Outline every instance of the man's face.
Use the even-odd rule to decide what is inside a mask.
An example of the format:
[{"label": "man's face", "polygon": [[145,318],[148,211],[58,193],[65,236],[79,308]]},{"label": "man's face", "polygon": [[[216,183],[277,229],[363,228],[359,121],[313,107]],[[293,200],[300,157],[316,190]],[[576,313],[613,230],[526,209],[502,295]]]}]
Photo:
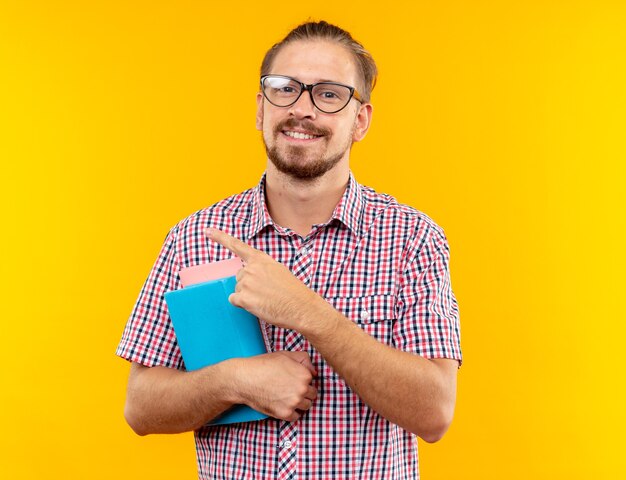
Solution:
[{"label": "man's face", "polygon": [[[294,105],[287,107],[277,107],[271,104],[259,93],[257,97],[257,128],[262,131],[268,157],[277,170],[297,179],[311,179],[320,177],[340,162],[347,164],[352,143],[363,138],[367,130],[371,113],[371,105],[362,105],[352,98],[346,108],[335,114],[324,114],[312,104],[309,93],[305,91]],[[336,43],[324,41],[299,41],[284,46],[275,57],[270,73],[288,76],[307,84],[330,80],[352,86],[357,86],[357,71],[351,52]]]}]

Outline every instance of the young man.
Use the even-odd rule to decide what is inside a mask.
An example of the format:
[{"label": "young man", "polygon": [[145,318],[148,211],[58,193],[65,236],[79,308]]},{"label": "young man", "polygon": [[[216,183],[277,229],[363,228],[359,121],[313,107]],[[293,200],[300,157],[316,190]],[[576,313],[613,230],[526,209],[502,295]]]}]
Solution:
[{"label": "young man", "polygon": [[[268,52],[262,66],[261,90],[257,96],[257,128],[262,131],[268,159],[266,172],[258,186],[198,212],[178,223],[170,232],[137,302],[116,353],[132,362],[125,413],[128,422],[138,434],[195,431],[200,478],[419,479],[415,434],[431,443],[441,438],[451,423],[455,404],[457,369],[461,360],[457,303],[450,288],[448,246],[442,230],[425,215],[357,183],[348,169],[351,144],[366,137],[373,111],[369,100],[377,72],[372,57],[346,32],[325,22],[302,24]],[[196,371],[186,373],[163,298],[164,292],[181,288],[178,273],[181,268],[228,258],[237,255],[245,262],[230,302],[247,310],[266,323],[272,352],[251,358],[230,360]],[[206,426],[207,422],[235,404],[246,404],[272,417],[266,420],[222,426]]]}]

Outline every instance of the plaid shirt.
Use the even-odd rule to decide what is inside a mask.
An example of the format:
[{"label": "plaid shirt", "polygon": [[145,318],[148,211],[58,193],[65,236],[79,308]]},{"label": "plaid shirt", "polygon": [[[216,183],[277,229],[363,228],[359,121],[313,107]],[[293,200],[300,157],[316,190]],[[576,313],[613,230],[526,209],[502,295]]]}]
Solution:
[{"label": "plaid shirt", "polygon": [[[177,224],[168,234],[157,260],[142,289],[117,350],[119,357],[148,366],[162,365],[170,368],[185,369],[164,300],[164,292],[181,288],[178,272],[182,268],[228,258],[233,255],[223,247],[206,239],[204,233],[206,227],[218,228],[247,242],[290,268],[293,274],[369,334],[385,344],[429,358],[449,358],[461,360],[458,311],[449,276],[449,251],[443,230],[424,214],[357,183],[351,174],[347,189],[328,222],[314,226],[306,239],[272,222],[265,204],[265,178],[255,187],[195,213]],[[318,391],[318,397],[310,409],[296,422],[268,419],[263,421],[201,428],[195,432],[200,479],[419,479],[418,460],[415,436],[380,416],[355,395],[303,336],[294,331],[266,325],[272,350],[302,350],[308,352],[318,373],[312,384]]]}]

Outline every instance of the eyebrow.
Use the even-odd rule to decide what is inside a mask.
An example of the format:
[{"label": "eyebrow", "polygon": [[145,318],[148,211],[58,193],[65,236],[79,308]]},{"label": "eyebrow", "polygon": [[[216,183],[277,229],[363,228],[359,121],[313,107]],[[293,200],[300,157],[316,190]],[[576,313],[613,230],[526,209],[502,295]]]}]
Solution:
[{"label": "eyebrow", "polygon": [[[315,81],[310,83],[310,84],[323,83],[329,82],[330,83],[338,83],[342,85],[346,85],[349,86],[350,84],[342,82],[337,80],[331,79],[318,79]],[[305,82],[298,78],[293,76],[281,74],[269,74],[272,75],[276,75],[291,78],[298,81],[307,84],[309,83]]]},{"label": "eyebrow", "polygon": [[[331,79],[319,79],[316,81],[311,83],[313,84],[320,83],[337,83],[343,85],[349,86],[350,84],[335,80]],[[296,77],[291,77],[294,78]],[[307,82],[302,82],[305,83]]]}]

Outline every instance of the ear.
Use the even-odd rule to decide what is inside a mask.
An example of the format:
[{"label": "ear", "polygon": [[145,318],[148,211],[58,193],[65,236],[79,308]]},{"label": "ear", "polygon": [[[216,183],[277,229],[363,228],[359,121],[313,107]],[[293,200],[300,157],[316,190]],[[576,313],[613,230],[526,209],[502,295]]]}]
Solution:
[{"label": "ear", "polygon": [[263,129],[263,109],[264,99],[263,94],[259,92],[256,99],[257,101],[256,125],[257,130],[262,131]]},{"label": "ear", "polygon": [[373,107],[370,103],[360,104],[359,110],[357,113],[355,129],[353,135],[353,142],[357,142],[362,140],[368,132],[371,123],[372,117]]}]

